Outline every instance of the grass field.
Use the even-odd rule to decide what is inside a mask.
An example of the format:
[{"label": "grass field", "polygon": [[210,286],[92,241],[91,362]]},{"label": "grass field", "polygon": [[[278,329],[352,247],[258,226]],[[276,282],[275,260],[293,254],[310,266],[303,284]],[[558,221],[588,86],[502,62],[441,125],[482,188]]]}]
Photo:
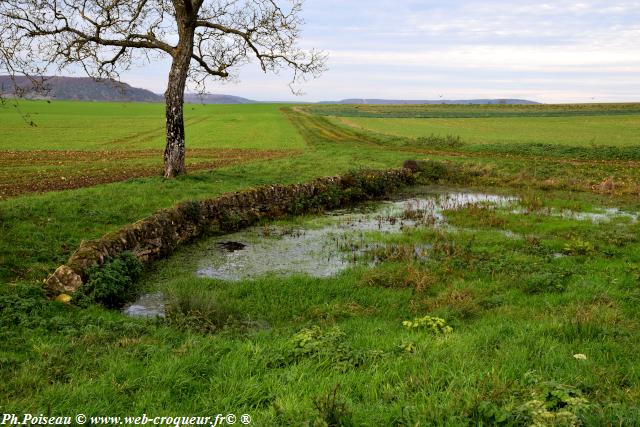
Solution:
[{"label": "grass field", "polygon": [[[0,120],[2,124],[3,150],[66,150],[93,151],[116,150],[120,151],[149,150],[162,151],[164,138],[164,106],[160,104],[130,103],[111,103],[60,101],[49,103],[42,101],[21,101],[18,107],[8,101],[0,109]],[[246,106],[200,105],[185,105],[185,122],[189,131],[190,148],[207,149],[215,148],[252,149],[266,150],[273,149],[282,150],[301,149],[305,144],[291,124],[281,119],[277,106],[267,104]],[[25,126],[25,121],[34,122],[34,126]]]},{"label": "grass field", "polygon": [[640,161],[640,144],[637,136],[640,123],[639,104],[591,104],[587,105],[524,106],[496,105],[457,106],[453,105],[401,106],[308,106],[308,111],[327,117],[335,126],[350,127],[368,135],[370,139],[397,145],[409,146],[439,152],[491,153],[523,157],[557,157],[576,160],[617,160]]},{"label": "grass field", "polygon": [[[634,349],[640,345],[640,228],[634,214],[640,211],[640,173],[635,159],[610,157],[602,150],[586,158],[565,147],[633,149],[637,144],[638,106],[534,106],[529,109],[455,107],[455,114],[477,115],[470,118],[415,118],[419,107],[363,107],[367,114],[394,114],[401,117],[354,117],[353,107],[197,106],[187,108],[187,136],[192,173],[168,182],[152,171],[141,177],[117,176],[117,170],[162,167],[162,109],[155,104],[21,103],[38,127],[30,127],[8,104],[0,112],[0,185],[8,186],[25,176],[19,190],[0,201],[0,407],[5,412],[63,415],[180,415],[251,414],[254,425],[585,425],[636,425],[640,415],[640,360]],[[447,222],[458,230],[433,228],[427,219],[417,227],[394,233],[368,232],[363,238],[384,248],[375,267],[364,261],[331,278],[269,276],[235,282],[194,277],[192,255],[198,243],[143,272],[140,289],[163,289],[171,298],[171,321],[135,319],[97,305],[82,307],[47,301],[42,295],[40,282],[72,253],[81,241],[99,236],[183,200],[199,199],[262,184],[298,182],[366,167],[397,167],[407,158],[435,161],[422,183],[518,197],[516,205],[494,207],[478,204],[443,211]],[[80,188],[38,193],[56,186],[37,186],[44,176],[93,175],[100,158],[110,159],[100,166],[112,181],[77,181]],[[318,227],[323,218],[312,216],[262,224],[266,227]],[[463,145],[437,140],[419,141],[420,136],[459,134]],[[594,222],[589,217],[618,211],[610,220]],[[612,176],[614,189],[600,189],[598,183]],[[428,258],[414,258],[416,248],[428,248]],[[494,148],[502,144],[524,147],[504,152]],[[531,148],[532,143],[553,147],[540,153]],[[452,330],[431,324],[441,318]],[[474,144],[493,147],[489,151],[470,148]],[[66,152],[78,157],[68,163]],[[605,136],[618,135],[615,144]],[[406,320],[419,326],[407,329]]]},{"label": "grass field", "polygon": [[446,119],[434,118],[364,118],[358,117],[338,119],[336,122],[373,131],[378,133],[402,136],[412,138],[427,137],[431,135],[442,136],[452,135],[459,136],[463,141],[480,144],[552,144],[582,146],[640,146],[640,115],[610,116],[595,116],[555,117],[472,118],[457,118]]},{"label": "grass field", "polygon": [[[132,103],[128,104],[114,103],[23,101],[17,107],[9,102],[0,107],[0,120],[3,138],[1,147],[0,199],[29,192],[70,189],[140,177],[162,174],[162,158],[164,134],[163,107],[158,104]],[[185,119],[189,134],[188,166],[193,170],[210,169],[262,158],[267,159],[295,155],[304,147],[304,143],[291,124],[281,119],[276,105],[256,105],[246,109],[237,106],[225,107],[211,105],[187,105]]]}]

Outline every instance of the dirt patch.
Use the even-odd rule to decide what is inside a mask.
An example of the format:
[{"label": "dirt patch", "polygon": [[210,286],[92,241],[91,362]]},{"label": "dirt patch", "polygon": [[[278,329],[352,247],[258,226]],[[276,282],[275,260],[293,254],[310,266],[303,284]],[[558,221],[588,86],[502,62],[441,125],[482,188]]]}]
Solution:
[{"label": "dirt patch", "polygon": [[[128,179],[161,175],[163,170],[162,161],[162,150],[148,150],[73,151],[48,150],[28,151],[0,151],[0,200],[30,193],[74,189],[108,183],[123,181]],[[187,167],[189,171],[212,169],[233,165],[254,160],[279,158],[299,154],[299,151],[285,150],[266,151],[239,149],[188,149],[187,154]]]}]

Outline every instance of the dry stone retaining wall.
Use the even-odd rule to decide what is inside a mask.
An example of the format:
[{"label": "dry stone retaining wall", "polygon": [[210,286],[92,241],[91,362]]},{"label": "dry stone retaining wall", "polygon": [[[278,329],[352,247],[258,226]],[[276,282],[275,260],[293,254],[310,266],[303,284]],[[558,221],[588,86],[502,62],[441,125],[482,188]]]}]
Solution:
[{"label": "dry stone retaining wall", "polygon": [[145,264],[168,255],[180,245],[206,233],[230,232],[253,224],[262,218],[271,218],[345,206],[357,202],[382,196],[412,182],[414,176],[409,168],[379,171],[363,171],[339,177],[320,178],[305,184],[288,185],[268,185],[240,192],[226,194],[213,199],[180,203],[172,208],[161,210],[151,216],[94,240],[83,241],[77,251],[45,281],[45,289],[50,295],[69,294],[79,289],[87,279],[90,268],[95,265],[102,265],[105,261],[126,251],[131,251]]}]

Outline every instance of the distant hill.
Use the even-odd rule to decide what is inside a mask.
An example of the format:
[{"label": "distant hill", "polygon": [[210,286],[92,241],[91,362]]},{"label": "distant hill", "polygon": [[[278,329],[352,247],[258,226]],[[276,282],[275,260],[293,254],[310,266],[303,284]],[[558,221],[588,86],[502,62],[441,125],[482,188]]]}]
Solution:
[{"label": "distant hill", "polygon": [[[145,89],[135,88],[126,83],[108,79],[98,81],[87,77],[44,77],[47,90],[44,94],[35,91],[31,80],[22,76],[16,77],[15,83],[9,76],[0,76],[0,94],[11,95],[16,94],[16,85],[24,92],[24,97],[28,99],[49,99],[91,101],[148,102],[164,102],[164,96]],[[319,102],[319,104],[458,104],[472,105],[481,104],[529,105],[538,103],[533,101],[517,99],[484,99],[462,100],[401,100],[352,98],[338,101],[329,101]],[[262,102],[240,97],[221,94],[185,94],[185,102],[196,104],[249,104]]]},{"label": "distant hill", "polygon": [[319,102],[319,104],[365,104],[394,105],[400,105],[449,104],[476,105],[486,104],[493,105],[529,105],[540,104],[533,101],[518,99],[483,99],[461,100],[400,100],[378,99],[373,99],[353,98],[339,101],[327,101]]},{"label": "distant hill", "polygon": [[[145,89],[136,88],[124,83],[113,80],[96,80],[86,77],[44,77],[45,92],[36,91],[31,80],[23,76],[16,77],[15,82],[8,76],[0,76],[0,94],[11,95],[16,94],[16,85],[27,99],[47,99],[93,101],[144,102],[164,102],[164,96]],[[185,94],[185,102],[189,103],[212,104],[247,104],[258,102],[245,98],[221,94]]]},{"label": "distant hill", "polygon": [[49,99],[95,101],[154,102],[161,102],[164,97],[147,90],[133,87],[127,84],[113,80],[96,80],[86,77],[44,77],[44,84],[45,92],[41,93],[36,91],[31,80],[23,76],[16,77],[15,82],[8,76],[0,76],[0,93],[11,95],[16,94],[16,86],[24,91],[24,97],[30,99]]}]

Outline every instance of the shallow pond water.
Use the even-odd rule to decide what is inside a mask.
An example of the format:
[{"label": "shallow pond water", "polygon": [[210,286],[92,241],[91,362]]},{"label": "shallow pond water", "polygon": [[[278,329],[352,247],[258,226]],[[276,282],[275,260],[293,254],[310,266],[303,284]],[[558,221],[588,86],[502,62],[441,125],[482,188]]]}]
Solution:
[{"label": "shallow pond water", "polygon": [[[365,232],[397,233],[404,229],[424,224],[441,227],[446,225],[442,210],[461,209],[475,203],[503,205],[515,199],[508,197],[472,193],[458,192],[411,198],[399,201],[382,202],[367,211],[342,210],[324,215],[321,226],[295,229],[280,226],[254,227],[218,238],[210,239],[198,261],[197,276],[236,281],[271,274],[284,275],[305,274],[316,277],[332,276],[348,267],[362,252],[372,246],[364,238]],[[232,241],[240,250],[229,250],[228,246]]]},{"label": "shallow pond water", "polygon": [[[239,232],[211,238],[199,243],[196,250],[190,250],[189,255],[197,277],[212,278],[228,281],[236,281],[255,278],[268,274],[285,276],[304,274],[316,277],[327,277],[332,276],[349,267],[365,251],[373,249],[381,245],[368,241],[364,234],[369,232],[396,233],[408,228],[420,226],[447,227],[443,211],[461,209],[473,204],[484,204],[503,208],[518,199],[512,197],[433,188],[430,192],[400,200],[365,204],[348,209],[336,210],[303,222],[302,226],[267,225],[251,227]],[[125,313],[134,316],[151,317],[164,315],[164,298],[161,293],[145,294],[125,308]],[[416,246],[414,255],[419,259],[425,257],[427,247]]]},{"label": "shallow pond water", "polygon": [[160,292],[154,292],[156,293],[143,294],[134,302],[126,305],[123,309],[124,313],[130,316],[137,317],[146,317],[150,318],[159,317],[165,317],[165,296]]},{"label": "shallow pond water", "polygon": [[[184,248],[178,256],[184,263],[183,268],[197,277],[212,278],[231,282],[255,278],[270,274],[285,276],[300,274],[316,277],[330,277],[358,262],[377,262],[376,253],[407,249],[392,244],[376,243],[371,233],[397,233],[416,227],[436,227],[451,231],[474,231],[448,225],[443,211],[463,209],[472,205],[480,205],[492,208],[502,208],[514,215],[531,214],[519,204],[519,198],[513,197],[456,190],[444,187],[429,187],[419,190],[419,196],[406,197],[399,200],[367,203],[349,208],[331,211],[322,215],[300,218],[296,226],[290,221],[278,222],[262,226],[254,226],[238,232],[210,238]],[[568,220],[587,221],[602,223],[620,219],[624,222],[637,223],[639,213],[623,211],[617,208],[603,208],[585,212],[549,208],[539,212],[540,215],[562,217]],[[165,313],[165,296],[157,291],[142,296],[123,310],[128,315],[142,317],[163,317]],[[421,260],[428,256],[430,245],[413,245],[414,259]],[[507,230],[494,230],[508,238],[521,238],[522,236]],[[553,253],[554,258],[565,257],[563,253]]]}]

